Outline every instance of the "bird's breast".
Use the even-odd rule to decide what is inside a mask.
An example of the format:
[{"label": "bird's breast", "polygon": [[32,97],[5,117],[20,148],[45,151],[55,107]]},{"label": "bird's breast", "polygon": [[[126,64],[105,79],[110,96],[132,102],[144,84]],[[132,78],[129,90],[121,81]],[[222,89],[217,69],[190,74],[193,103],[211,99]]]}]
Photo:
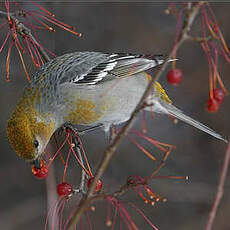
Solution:
[{"label": "bird's breast", "polygon": [[88,125],[89,123],[89,125],[98,121],[106,112],[109,106],[109,103],[106,103],[106,101],[99,102],[99,101],[96,102],[92,100],[88,99],[77,98],[75,101],[72,101],[70,106],[68,106],[64,120],[73,124]]}]

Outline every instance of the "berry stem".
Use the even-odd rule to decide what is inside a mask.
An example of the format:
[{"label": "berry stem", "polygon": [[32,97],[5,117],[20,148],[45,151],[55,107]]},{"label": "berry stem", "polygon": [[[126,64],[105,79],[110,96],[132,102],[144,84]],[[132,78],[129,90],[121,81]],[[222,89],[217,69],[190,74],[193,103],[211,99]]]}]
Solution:
[{"label": "berry stem", "polygon": [[149,152],[141,145],[133,138],[130,136],[127,137],[132,141],[130,142],[133,142],[145,155],[151,159],[151,160],[156,161],[156,158]]},{"label": "berry stem", "polygon": [[14,41],[11,39],[8,51],[6,62],[6,81],[10,81],[10,59],[13,43],[14,45]]},{"label": "berry stem", "polygon": [[1,53],[9,37],[10,33],[10,32],[9,30],[4,41],[0,49],[0,53]]},{"label": "berry stem", "polygon": [[19,48],[17,43],[15,43],[15,45],[17,49],[19,55],[23,68],[26,75],[27,80],[30,81],[31,79],[30,78],[27,70],[26,67],[22,54]]},{"label": "berry stem", "polygon": [[43,11],[48,15],[52,17],[54,17],[54,14],[49,11],[43,7],[39,4],[35,2],[30,2],[39,8]]},{"label": "berry stem", "polygon": [[142,131],[143,133],[147,133],[146,122],[146,112],[147,111],[143,110],[142,117]]},{"label": "berry stem", "polygon": [[54,155],[50,160],[49,164],[48,165],[48,169],[50,165],[57,156],[62,148],[63,148],[68,139],[70,135],[70,133],[67,133],[67,134],[64,141],[63,142]]},{"label": "berry stem", "polygon": [[[65,165],[65,161],[62,155],[61,150],[59,152],[59,156],[63,164],[64,165]],[[57,148],[58,148],[58,144],[56,136],[56,133],[54,133],[54,140]]]},{"label": "berry stem", "polygon": [[220,76],[218,70],[217,72],[217,68],[215,68],[215,64],[212,58],[210,56],[210,61],[212,65],[215,69],[216,73],[216,75],[218,82],[220,85],[222,89],[225,93],[226,94],[228,94],[228,92],[224,85],[224,84]]},{"label": "berry stem", "polygon": [[78,143],[79,141],[81,148],[81,152],[82,150],[83,154],[87,167],[89,171],[89,176],[92,177],[93,175],[89,162],[85,152],[84,149],[81,139],[78,137]]},{"label": "berry stem", "polygon": [[71,149],[69,149],[69,150],[66,161],[64,165],[64,171],[62,181],[63,183],[65,181],[67,166],[68,168],[68,164],[71,152]]},{"label": "berry stem", "polygon": [[214,89],[216,89],[217,74],[218,59],[218,52],[216,48],[214,49],[215,57],[215,62],[213,64],[214,72],[213,77],[214,85]]},{"label": "berry stem", "polygon": [[72,144],[74,143],[70,142],[69,138],[68,141],[70,148],[76,159],[81,167],[86,173],[88,175],[90,175],[89,171],[88,171],[80,160],[73,148]]},{"label": "berry stem", "polygon": [[[174,43],[173,49],[173,53],[172,58],[175,59],[176,59],[177,47],[177,45],[180,33],[181,23],[181,19],[183,11],[183,8],[182,8],[177,16],[177,20],[176,31]],[[175,69],[176,65],[176,61],[172,61],[172,69]]]},{"label": "berry stem", "polygon": [[142,211],[133,204],[131,203],[128,204],[135,209],[145,220],[154,230],[160,230],[154,225],[153,225],[151,221],[144,215],[143,211]]},{"label": "berry stem", "polygon": [[88,212],[85,213],[86,219],[88,224],[89,230],[93,230],[92,225],[92,224],[89,217]]}]

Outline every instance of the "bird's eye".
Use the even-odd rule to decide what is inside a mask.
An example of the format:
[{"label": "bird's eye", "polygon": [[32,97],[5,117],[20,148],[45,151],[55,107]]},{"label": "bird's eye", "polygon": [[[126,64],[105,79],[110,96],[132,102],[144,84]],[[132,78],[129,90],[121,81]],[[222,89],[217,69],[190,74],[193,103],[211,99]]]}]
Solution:
[{"label": "bird's eye", "polygon": [[39,142],[36,140],[34,140],[34,145],[36,149],[39,145]]}]

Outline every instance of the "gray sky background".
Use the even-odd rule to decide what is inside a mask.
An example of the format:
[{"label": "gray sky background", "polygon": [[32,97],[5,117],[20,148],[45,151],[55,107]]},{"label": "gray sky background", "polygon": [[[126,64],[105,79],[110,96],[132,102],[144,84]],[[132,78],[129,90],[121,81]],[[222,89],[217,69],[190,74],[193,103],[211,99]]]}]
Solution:
[{"label": "gray sky background", "polygon": [[[166,116],[156,116],[153,120],[147,114],[148,130],[148,135],[160,141],[178,146],[171,154],[164,169],[163,168],[160,175],[188,175],[190,179],[186,182],[164,179],[151,181],[151,187],[169,200],[165,203],[160,203],[153,207],[144,204],[139,197],[132,192],[125,196],[122,200],[131,201],[141,208],[150,219],[162,230],[181,230],[204,229],[210,207],[216,191],[221,164],[225,153],[226,145],[219,141],[181,122],[176,125]],[[61,20],[76,27],[77,31],[83,33],[82,39],[58,28],[56,33],[38,32],[43,45],[58,55],[75,51],[91,51],[160,54],[168,54],[172,48],[175,33],[176,21],[172,15],[165,15],[164,11],[169,3],[153,2],[118,2],[114,3],[90,2],[47,2],[41,5],[51,11]],[[0,225],[3,230],[39,230],[43,229],[46,213],[46,189],[45,182],[37,180],[31,175],[30,166],[18,158],[8,143],[5,130],[6,122],[21,95],[26,82],[23,70],[15,50],[13,50],[11,62],[11,79],[10,83],[5,83],[5,61],[8,49],[4,49],[0,57],[0,93],[0,112],[0,147],[1,151],[0,170],[1,187],[0,192]],[[208,69],[207,60],[198,43],[186,42],[178,53],[178,61],[177,66],[183,70],[183,81],[180,87],[174,87],[167,84],[164,73],[160,81],[166,90],[169,96],[177,106],[196,119],[208,125],[222,134],[228,137],[230,132],[229,117],[229,98],[228,96],[217,114],[211,114],[206,111],[206,103],[208,96]],[[127,139],[125,139],[103,177],[105,187],[109,190],[115,189],[124,182],[129,175],[149,175],[155,165]],[[95,168],[105,146],[105,141],[103,132],[99,130],[85,136],[83,140],[90,160]],[[229,180],[227,179],[224,196],[213,229],[226,230],[230,228],[229,220],[230,212]],[[227,42],[230,43],[229,16],[230,3],[213,3],[212,6]],[[95,229],[105,229],[106,205],[98,202],[97,211],[92,217]],[[230,85],[230,66],[220,60],[221,75],[228,89]],[[135,220],[140,229],[150,229],[138,215],[131,210]],[[71,181],[78,181],[79,176],[77,167],[73,165],[69,176]],[[191,33],[200,34],[199,16]],[[139,141],[160,158],[160,152],[146,143]],[[57,181],[63,173],[61,165],[57,165],[56,169]],[[0,30],[0,43],[1,45],[6,34],[4,30]],[[23,3],[24,7],[28,8],[32,6],[28,3]],[[136,123],[136,128],[140,127],[140,121]],[[34,71],[30,63],[29,70]],[[3,2],[0,6],[3,10]]]}]

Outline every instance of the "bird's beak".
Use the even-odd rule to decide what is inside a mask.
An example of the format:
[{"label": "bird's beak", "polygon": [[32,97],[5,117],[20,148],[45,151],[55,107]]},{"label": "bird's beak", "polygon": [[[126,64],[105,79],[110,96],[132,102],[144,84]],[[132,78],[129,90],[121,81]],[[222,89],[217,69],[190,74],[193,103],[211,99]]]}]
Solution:
[{"label": "bird's beak", "polygon": [[41,167],[41,162],[40,158],[36,158],[38,159],[32,161],[31,164],[32,165],[37,169],[40,169]]}]

